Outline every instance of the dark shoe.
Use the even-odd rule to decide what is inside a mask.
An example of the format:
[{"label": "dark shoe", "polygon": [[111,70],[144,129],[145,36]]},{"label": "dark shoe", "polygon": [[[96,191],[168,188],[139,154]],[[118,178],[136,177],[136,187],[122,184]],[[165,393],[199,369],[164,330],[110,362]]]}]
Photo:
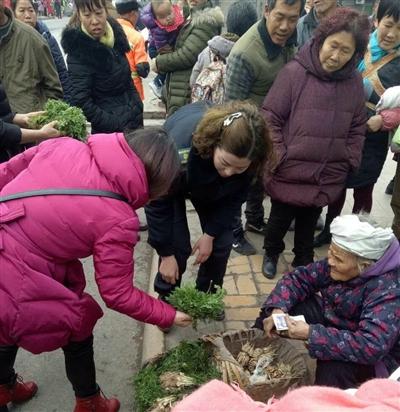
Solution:
[{"label": "dark shoe", "polygon": [[269,279],[273,279],[275,276],[277,272],[277,265],[279,256],[270,256],[264,255],[263,259],[262,268],[262,272],[265,277]]},{"label": "dark shoe", "polygon": [[22,378],[17,375],[16,378],[15,383],[11,384],[6,384],[0,385],[0,407],[5,406],[10,402],[17,404],[25,402],[31,399],[36,393],[38,389],[36,383],[32,382],[23,382]]},{"label": "dark shoe", "polygon": [[119,411],[120,407],[120,402],[115,398],[108,399],[99,391],[97,394],[89,397],[81,398],[76,397],[76,403],[75,407],[74,412],[115,412]]},{"label": "dark shoe", "polygon": [[385,194],[391,195],[393,194],[394,184],[394,177],[388,184],[385,190]]},{"label": "dark shoe", "polygon": [[251,232],[263,235],[267,234],[266,233],[267,224],[263,221],[260,223],[254,223],[246,222],[245,226],[245,230]]},{"label": "dark shoe", "polygon": [[233,250],[238,253],[244,255],[248,256],[250,255],[254,255],[258,252],[256,250],[250,242],[242,235],[240,238],[234,239],[234,243],[232,245]]},{"label": "dark shoe", "polygon": [[313,245],[315,248],[320,247],[324,245],[329,244],[331,243],[331,239],[332,237],[330,231],[325,229],[317,235],[314,239]]},{"label": "dark shoe", "polygon": [[215,316],[215,320],[218,321],[223,321],[225,318],[225,312],[223,309],[220,313]]}]

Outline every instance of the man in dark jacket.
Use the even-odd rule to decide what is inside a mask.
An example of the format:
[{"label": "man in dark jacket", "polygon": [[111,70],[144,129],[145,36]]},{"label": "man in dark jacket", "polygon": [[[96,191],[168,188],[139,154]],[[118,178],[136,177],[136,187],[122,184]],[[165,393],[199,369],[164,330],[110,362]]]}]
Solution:
[{"label": "man in dark jacket", "polygon": [[[267,0],[264,17],[250,28],[235,44],[228,58],[225,88],[226,88],[226,100],[244,100],[249,99],[260,106],[265,96],[272,85],[279,71],[295,55],[296,31],[296,25],[304,6],[304,0]],[[245,211],[247,221],[245,229],[262,235],[265,231],[263,202],[264,196],[263,183],[259,181],[250,188]],[[246,255],[256,254],[256,249],[245,239],[240,214],[234,231],[234,240],[233,247],[236,252]]]},{"label": "man in dark jacket", "polygon": [[319,24],[320,20],[333,14],[336,9],[338,5],[336,0],[315,0],[312,8],[309,13],[304,16],[298,21],[297,28],[297,40],[299,48],[303,46],[312,36],[315,29]]}]

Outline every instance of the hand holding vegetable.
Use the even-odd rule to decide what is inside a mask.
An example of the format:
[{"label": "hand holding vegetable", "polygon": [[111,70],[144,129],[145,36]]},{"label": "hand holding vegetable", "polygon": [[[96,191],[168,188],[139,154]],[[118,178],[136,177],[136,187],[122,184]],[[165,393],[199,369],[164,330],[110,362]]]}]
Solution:
[{"label": "hand holding vegetable", "polygon": [[192,318],[188,315],[187,314],[177,310],[176,313],[174,321],[174,325],[182,327],[186,327],[190,325],[192,322]]},{"label": "hand holding vegetable", "polygon": [[33,112],[25,114],[20,114],[18,113],[14,116],[13,123],[21,127],[22,128],[30,128],[30,126],[29,125],[33,118],[44,115],[46,113],[43,111],[35,111],[37,112]]},{"label": "hand holding vegetable", "polygon": [[61,136],[61,134],[59,130],[57,130],[57,121],[53,121],[43,126],[39,131],[39,135],[38,140],[45,140],[51,138],[55,138]]}]

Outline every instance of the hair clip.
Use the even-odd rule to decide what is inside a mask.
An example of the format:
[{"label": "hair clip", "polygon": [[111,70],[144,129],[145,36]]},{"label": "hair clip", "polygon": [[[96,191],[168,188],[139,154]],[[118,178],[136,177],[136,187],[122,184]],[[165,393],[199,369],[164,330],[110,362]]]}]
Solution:
[{"label": "hair clip", "polygon": [[230,126],[232,122],[236,119],[243,117],[243,113],[241,112],[236,112],[232,114],[231,114],[224,120],[223,125],[225,127]]}]

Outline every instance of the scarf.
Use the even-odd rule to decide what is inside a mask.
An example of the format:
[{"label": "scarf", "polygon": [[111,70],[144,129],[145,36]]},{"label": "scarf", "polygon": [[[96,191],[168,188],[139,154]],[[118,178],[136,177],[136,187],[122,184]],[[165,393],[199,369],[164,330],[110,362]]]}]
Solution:
[{"label": "scarf", "polygon": [[[112,28],[108,21],[106,23],[106,29],[105,34],[101,37],[99,41],[106,46],[110,48],[113,48],[115,43],[114,33]],[[81,30],[87,35],[91,38],[94,39],[94,37],[88,33],[88,32],[85,27],[81,24]]]}]

